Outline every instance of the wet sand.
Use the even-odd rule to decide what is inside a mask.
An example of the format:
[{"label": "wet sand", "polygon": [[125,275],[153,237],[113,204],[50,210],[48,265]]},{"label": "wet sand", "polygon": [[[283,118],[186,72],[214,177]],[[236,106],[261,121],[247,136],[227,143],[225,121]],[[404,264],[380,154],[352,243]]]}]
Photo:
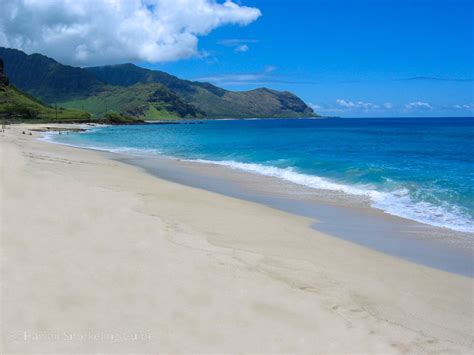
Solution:
[{"label": "wet sand", "polygon": [[258,175],[218,165],[192,162],[151,155],[113,154],[114,159],[143,168],[148,172],[160,178],[179,183],[262,204],[288,212],[314,219],[312,226],[316,230],[401,258],[428,266],[470,277],[474,277],[474,235],[431,226],[391,215],[371,207],[369,201],[340,192],[312,189],[276,178]]}]

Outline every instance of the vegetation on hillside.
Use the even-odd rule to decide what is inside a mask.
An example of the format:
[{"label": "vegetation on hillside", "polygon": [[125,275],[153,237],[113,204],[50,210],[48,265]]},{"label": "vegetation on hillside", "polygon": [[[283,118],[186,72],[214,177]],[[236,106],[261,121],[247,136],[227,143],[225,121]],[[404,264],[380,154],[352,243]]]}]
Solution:
[{"label": "vegetation on hillside", "polygon": [[106,84],[131,88],[140,83],[161,83],[181,97],[185,101],[204,113],[206,118],[224,118],[228,117],[237,118],[260,117],[310,117],[315,116],[314,111],[295,95],[289,92],[282,92],[263,88],[247,91],[229,91],[215,86],[209,83],[194,82],[180,79],[164,72],[142,68],[129,63],[118,65],[84,68]]},{"label": "vegetation on hillside", "polygon": [[45,122],[68,123],[84,123],[91,122],[107,124],[134,124],[142,122],[131,117],[116,113],[109,113],[103,117],[93,119],[88,112],[72,109],[68,109],[56,106],[52,107],[47,105],[30,95],[22,92],[11,85],[3,70],[3,62],[0,57],[0,122],[5,123],[32,122],[36,123]]},{"label": "vegetation on hillside", "polygon": [[20,89],[38,97],[49,104],[59,103],[63,106],[89,112],[94,117],[99,117],[110,111],[114,111],[142,119],[195,118],[302,117],[315,116],[313,110],[294,94],[261,88],[255,90],[238,92],[225,90],[211,84],[180,79],[164,72],[147,69],[128,64],[88,68],[77,68],[61,64],[50,58],[39,54],[28,55],[18,50],[0,47],[0,57],[5,59],[7,72],[12,82]]},{"label": "vegetation on hillside", "polygon": [[63,99],[68,98],[93,94],[103,86],[103,83],[98,80],[95,76],[80,68],[64,65],[48,57],[38,54],[33,54],[29,55],[19,50],[0,47],[0,58],[3,58],[6,72],[12,84],[22,91],[39,98],[43,101],[52,104]]},{"label": "vegetation on hillside", "polygon": [[130,87],[106,86],[99,92],[95,95],[61,102],[62,106],[70,108],[79,108],[89,112],[95,117],[99,117],[104,115],[111,111],[119,112],[130,116],[143,118],[151,120],[156,119],[189,118],[204,117],[204,113],[197,109],[193,106],[186,103],[177,95],[163,85],[156,83],[149,84],[137,84]]},{"label": "vegetation on hillside", "polygon": [[111,113],[108,113],[103,117],[99,120],[95,121],[103,124],[118,125],[122,125],[143,124],[144,122],[140,120],[138,120],[130,116],[125,115],[120,113],[113,112],[109,112]]},{"label": "vegetation on hillside", "polygon": [[33,97],[20,91],[10,84],[8,79],[3,71],[3,62],[0,58],[0,119],[7,122],[30,121],[40,122],[45,121],[67,122],[72,121],[76,122],[81,121],[88,121],[90,117],[89,113],[72,109],[65,109],[61,107],[51,107],[45,104]]},{"label": "vegetation on hillside", "polygon": [[58,122],[90,122],[90,115],[86,112],[73,109],[65,109],[61,107],[54,108],[43,104],[30,96],[19,91],[13,87],[9,86],[7,87],[0,87],[0,119],[10,122],[26,121],[45,122],[49,122],[53,121]]}]

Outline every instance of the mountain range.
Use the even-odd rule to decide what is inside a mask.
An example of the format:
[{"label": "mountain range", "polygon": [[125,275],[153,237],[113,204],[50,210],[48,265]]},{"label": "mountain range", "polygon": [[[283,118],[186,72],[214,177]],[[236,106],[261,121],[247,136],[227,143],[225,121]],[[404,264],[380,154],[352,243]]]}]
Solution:
[{"label": "mountain range", "polygon": [[7,121],[12,122],[23,121],[41,121],[48,122],[52,121],[61,122],[89,122],[91,119],[90,114],[83,111],[72,109],[66,109],[56,106],[54,107],[47,105],[36,98],[19,90],[12,85],[4,72],[4,64],[2,58],[0,58],[0,118],[3,122]]},{"label": "mountain range", "polygon": [[180,79],[165,72],[142,68],[130,63],[126,64],[81,68],[62,64],[49,57],[39,54],[28,54],[16,49],[0,47],[0,57],[4,62],[6,75],[15,87],[41,100],[50,105],[54,104],[64,108],[85,111],[94,117],[104,117],[109,111],[145,120],[176,118],[245,118],[258,117],[265,118],[288,117],[292,118],[317,116],[312,109],[294,94],[286,91],[279,91],[263,88],[246,91],[229,91],[207,83]]}]

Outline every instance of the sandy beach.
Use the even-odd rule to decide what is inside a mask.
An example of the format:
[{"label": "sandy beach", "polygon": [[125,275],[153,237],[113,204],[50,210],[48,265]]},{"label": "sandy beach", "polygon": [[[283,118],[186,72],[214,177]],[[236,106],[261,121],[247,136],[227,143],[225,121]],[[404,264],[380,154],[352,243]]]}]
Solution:
[{"label": "sandy beach", "polygon": [[0,134],[1,154],[1,292],[2,353],[29,352],[286,352],[469,353],[473,352],[474,316],[474,279],[408,262],[317,231],[310,227],[312,220],[246,201],[160,179],[136,167],[118,162],[107,153],[74,148],[40,141],[38,131],[31,136],[21,134],[39,126],[17,125]]}]

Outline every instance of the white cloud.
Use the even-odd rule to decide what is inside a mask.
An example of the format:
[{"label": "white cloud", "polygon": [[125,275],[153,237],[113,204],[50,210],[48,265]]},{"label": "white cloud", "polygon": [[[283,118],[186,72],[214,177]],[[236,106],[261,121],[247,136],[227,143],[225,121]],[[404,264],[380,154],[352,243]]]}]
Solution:
[{"label": "white cloud", "polygon": [[240,53],[247,52],[249,50],[249,46],[245,44],[237,46],[234,50],[235,52]]},{"label": "white cloud", "polygon": [[245,73],[225,74],[209,76],[196,78],[195,80],[200,81],[209,82],[224,85],[229,85],[264,84],[272,78],[272,73],[278,68],[275,66],[266,66],[261,72],[249,73]]},{"label": "white cloud", "polygon": [[234,52],[239,53],[247,52],[250,48],[249,44],[258,43],[259,41],[260,40],[252,39],[226,39],[216,42],[219,44],[228,47],[232,47],[234,48]]},{"label": "white cloud", "polygon": [[259,43],[259,40],[255,39],[225,39],[217,42],[218,44],[226,46],[231,47],[237,46],[243,44],[248,44]]},{"label": "white cloud", "polygon": [[453,108],[457,110],[469,110],[474,109],[474,104],[455,104],[457,105],[453,105],[452,109]]},{"label": "white cloud", "polygon": [[379,109],[380,107],[379,105],[372,103],[359,101],[357,102],[347,101],[343,99],[337,99],[336,102],[340,107],[347,109],[365,109],[363,110]]},{"label": "white cloud", "polygon": [[277,70],[277,67],[272,65],[268,66],[266,66],[264,70],[265,75],[266,74],[269,74]]},{"label": "white cloud", "polygon": [[385,109],[391,109],[393,108],[393,104],[389,102],[387,102],[382,105]]},{"label": "white cloud", "polygon": [[424,102],[419,101],[415,102],[412,102],[405,105],[405,108],[408,110],[430,110],[434,107],[431,106],[431,104]]},{"label": "white cloud", "polygon": [[337,99],[336,102],[339,106],[341,106],[345,108],[355,108],[355,104],[353,102],[344,100],[342,99]]},{"label": "white cloud", "polygon": [[29,53],[34,52],[43,53],[68,64],[90,65],[131,61],[165,62],[199,55],[198,38],[221,26],[229,24],[246,25],[256,20],[261,14],[260,9],[238,5],[230,0],[221,3],[214,0],[9,0],[2,3],[0,14],[0,45],[21,49]]},{"label": "white cloud", "polygon": [[309,106],[314,110],[318,110],[323,108],[320,105],[312,103],[309,102],[308,104],[307,102],[308,106]]}]

